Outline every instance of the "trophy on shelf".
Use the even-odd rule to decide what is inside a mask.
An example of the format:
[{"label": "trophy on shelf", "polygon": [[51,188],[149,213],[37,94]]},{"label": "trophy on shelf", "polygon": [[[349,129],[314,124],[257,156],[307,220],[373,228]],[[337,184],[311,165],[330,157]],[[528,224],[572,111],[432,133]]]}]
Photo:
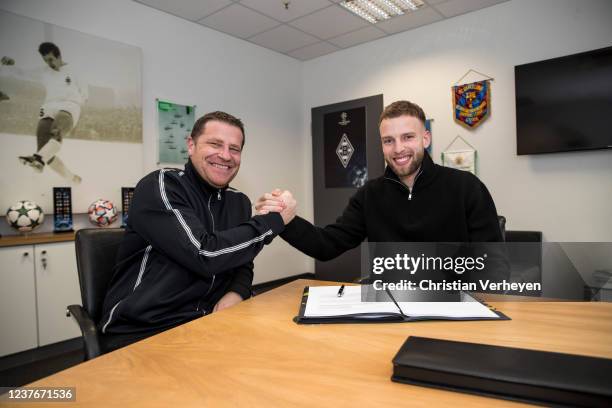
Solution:
[{"label": "trophy on shelf", "polygon": [[73,231],[73,219],[72,208],[71,187],[54,187],[53,190],[54,214],[54,232],[69,232]]},{"label": "trophy on shelf", "polygon": [[125,228],[127,224],[127,220],[128,216],[129,208],[133,199],[134,189],[133,187],[122,187],[122,222],[121,227]]}]

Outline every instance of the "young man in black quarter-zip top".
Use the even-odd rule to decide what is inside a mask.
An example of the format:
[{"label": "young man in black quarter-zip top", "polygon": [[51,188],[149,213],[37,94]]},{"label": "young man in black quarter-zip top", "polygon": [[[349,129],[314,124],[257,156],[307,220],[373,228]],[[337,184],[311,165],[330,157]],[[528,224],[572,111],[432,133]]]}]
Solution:
[{"label": "young man in black quarter-zip top", "polygon": [[[306,254],[322,261],[329,260],[358,245],[367,238],[371,242],[486,242],[503,241],[494,203],[485,185],[471,173],[436,165],[425,150],[431,144],[431,136],[425,127],[425,114],[419,106],[407,101],[397,101],[386,107],[380,117],[379,127],[384,158],[388,166],[383,176],[369,181],[355,193],[336,223],[320,228],[297,216],[287,225],[281,237],[293,246]],[[262,214],[281,210],[283,202],[292,198],[291,192],[277,190],[261,197],[256,204],[257,211]]]},{"label": "young man in black quarter-zip top", "polygon": [[295,215],[295,201],[288,200],[281,213],[251,216],[251,204],[247,196],[228,186],[239,170],[244,142],[244,126],[240,120],[224,112],[212,112],[197,120],[187,141],[190,158],[183,169],[162,169],[145,176],[136,187],[128,218],[126,231],[117,258],[116,269],[104,302],[103,313],[99,328],[103,334],[120,340],[109,348],[114,348],[210,313],[232,306],[251,296],[253,273],[253,260],[260,250],[274,238]]}]

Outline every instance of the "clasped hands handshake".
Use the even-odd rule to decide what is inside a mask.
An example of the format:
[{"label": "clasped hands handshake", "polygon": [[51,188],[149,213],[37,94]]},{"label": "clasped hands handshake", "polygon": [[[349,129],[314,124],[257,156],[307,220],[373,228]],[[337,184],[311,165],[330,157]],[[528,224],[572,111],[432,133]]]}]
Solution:
[{"label": "clasped hands handshake", "polygon": [[[282,191],[278,189],[274,189],[271,193],[267,193],[258,199],[255,205],[256,215],[263,215],[272,212],[279,212],[285,225],[289,223],[295,216],[297,203],[290,192],[286,190]],[[214,307],[213,312],[218,312],[241,302],[243,299],[238,293],[230,291],[221,298]]]},{"label": "clasped hands handshake", "polygon": [[281,191],[280,189],[276,189],[269,193],[266,193],[258,199],[255,205],[256,215],[263,215],[272,212],[279,212],[285,225],[292,221],[296,214],[297,203],[292,194],[292,193],[287,190]]}]

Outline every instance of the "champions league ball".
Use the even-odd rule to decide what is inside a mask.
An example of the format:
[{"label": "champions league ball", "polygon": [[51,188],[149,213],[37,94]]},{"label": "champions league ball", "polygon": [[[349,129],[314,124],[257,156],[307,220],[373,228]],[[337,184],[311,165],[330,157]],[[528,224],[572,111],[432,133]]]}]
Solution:
[{"label": "champions league ball", "polygon": [[40,206],[31,201],[23,200],[18,202],[7,210],[6,219],[10,226],[22,232],[30,232],[44,222],[44,213]]},{"label": "champions league ball", "polygon": [[102,227],[107,226],[113,223],[117,218],[117,210],[113,203],[107,200],[99,199],[91,204],[88,209],[89,219],[92,224]]}]

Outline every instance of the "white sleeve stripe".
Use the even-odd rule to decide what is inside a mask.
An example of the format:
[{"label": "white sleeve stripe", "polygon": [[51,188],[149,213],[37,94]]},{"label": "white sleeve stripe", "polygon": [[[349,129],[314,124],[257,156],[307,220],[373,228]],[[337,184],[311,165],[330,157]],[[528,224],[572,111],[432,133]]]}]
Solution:
[{"label": "white sleeve stripe", "polygon": [[216,251],[207,251],[201,249],[201,244],[193,234],[179,210],[172,208],[165,191],[164,176],[166,169],[161,169],[159,175],[159,179],[160,193],[165,206],[174,213],[193,245],[197,248],[200,254],[209,257],[214,257],[225,254],[234,252],[243,249],[256,242],[264,240],[266,236],[272,235],[272,230],[268,230],[261,235],[245,242],[236,245],[231,247],[220,249]]},{"label": "white sleeve stripe", "polygon": [[110,315],[109,313],[109,318],[105,325],[104,325],[102,329],[102,333],[105,333],[106,327],[108,326],[112,319],[113,315],[114,312],[117,307],[121,302],[120,300],[111,310]]},{"label": "white sleeve stripe", "polygon": [[272,230],[268,230],[263,234],[257,237],[243,243],[230,247],[218,250],[219,251],[212,251],[212,252],[204,250],[200,250],[199,253],[208,257],[214,257],[225,254],[234,252],[243,249],[256,242],[264,240],[266,236],[273,234]]},{"label": "white sleeve stripe", "polygon": [[159,178],[160,194],[165,205],[166,209],[173,211],[179,222],[185,231],[189,239],[195,247],[199,250],[201,246],[199,242],[195,237],[190,229],[179,211],[175,209],[173,209],[168,199],[165,191],[164,174],[166,171],[166,169],[161,169],[159,174]]},{"label": "white sleeve stripe", "polygon": [[176,216],[179,221],[179,222],[183,227],[190,240],[195,247],[200,251],[201,245],[200,243],[193,234],[191,230],[188,226],[179,210],[173,209],[172,210],[173,212]]},{"label": "white sleeve stripe", "polygon": [[159,177],[160,193],[165,206],[166,206],[166,209],[171,210],[172,208],[169,202],[165,193],[164,177],[165,169],[161,169],[163,170],[160,170]]},{"label": "white sleeve stripe", "polygon": [[137,278],[133,291],[138,287],[141,282],[146,266],[149,254],[153,246],[149,245],[146,248],[145,253],[141,262],[141,264],[138,277]]}]

